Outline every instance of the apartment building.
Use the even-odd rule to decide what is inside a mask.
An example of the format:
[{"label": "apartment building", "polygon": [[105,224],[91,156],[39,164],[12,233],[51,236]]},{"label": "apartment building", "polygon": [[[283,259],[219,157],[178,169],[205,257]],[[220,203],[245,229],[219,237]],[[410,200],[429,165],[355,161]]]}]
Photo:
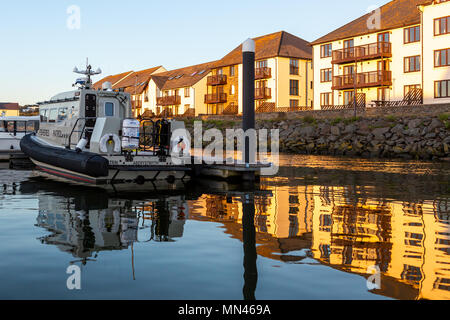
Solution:
[{"label": "apartment building", "polygon": [[424,68],[423,83],[424,97],[425,103],[450,103],[450,0],[436,0],[434,1],[428,1],[418,8],[422,15],[423,41],[423,64]]},{"label": "apartment building", "polygon": [[407,99],[419,99],[426,103],[443,103],[450,102],[449,91],[450,68],[448,43],[450,43],[449,28],[450,2],[446,0],[394,0],[376,10],[357,19],[312,42],[314,61],[314,109],[321,109],[333,106],[351,105],[355,102],[362,105],[387,101],[399,101]]},{"label": "apartment building", "polygon": [[206,93],[207,85],[207,78],[211,73],[211,69],[216,62],[209,62],[201,64],[164,72],[152,75],[144,98],[143,107],[145,117],[155,116],[176,116],[180,115],[189,116],[197,116],[200,114],[206,114],[206,106],[204,103],[204,97]]},{"label": "apartment building", "polygon": [[132,71],[106,77],[92,85],[94,89],[101,89],[104,82],[110,82],[112,85],[112,89],[117,90],[122,90],[125,92],[130,93],[132,101],[132,106],[134,117],[140,116],[143,112],[143,102],[148,94],[148,88],[150,81],[152,75],[167,71],[164,67],[160,66],[155,67],[136,72]]},{"label": "apartment building", "polygon": [[[294,109],[300,107],[312,106],[312,49],[309,42],[286,32],[282,31],[253,39],[256,47],[255,54],[256,63],[255,68],[255,99],[256,111],[269,111],[281,107]],[[219,60],[212,70],[212,75],[207,78],[207,92],[204,98],[208,114],[233,114],[242,113],[242,88],[243,84],[242,69],[242,44]]]}]

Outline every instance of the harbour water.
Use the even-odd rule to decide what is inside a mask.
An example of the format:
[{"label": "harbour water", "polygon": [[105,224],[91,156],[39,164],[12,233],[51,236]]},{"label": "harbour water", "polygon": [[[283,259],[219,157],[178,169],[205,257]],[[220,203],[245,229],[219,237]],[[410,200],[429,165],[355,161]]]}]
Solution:
[{"label": "harbour water", "polygon": [[[208,182],[206,186],[191,185],[184,191],[114,194],[35,179],[29,171],[10,171],[5,164],[0,167],[0,299],[249,299],[450,299],[450,164],[428,162],[371,160],[315,156],[282,156],[278,177],[262,179],[260,190],[244,191],[236,187]],[[81,269],[81,290],[69,290],[67,286],[67,268],[73,264]],[[368,286],[368,278],[375,284]]]}]

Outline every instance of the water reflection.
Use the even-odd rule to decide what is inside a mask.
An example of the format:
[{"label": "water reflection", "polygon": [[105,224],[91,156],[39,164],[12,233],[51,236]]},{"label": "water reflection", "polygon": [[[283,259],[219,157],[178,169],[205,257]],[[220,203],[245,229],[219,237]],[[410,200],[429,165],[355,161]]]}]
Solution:
[{"label": "water reflection", "polygon": [[[37,218],[37,226],[45,229],[51,233],[39,239],[42,243],[57,246],[60,250],[71,254],[84,264],[92,257],[96,258],[99,252],[128,249],[135,242],[144,242],[157,241],[171,242],[183,236],[185,222],[189,215],[189,209],[182,196],[162,197],[157,199],[139,200],[110,199],[107,194],[89,193],[79,193],[72,196],[39,194],[39,214]],[[150,238],[139,239],[138,232],[146,229],[150,230]]]},{"label": "water reflection", "polygon": [[[270,197],[255,197],[255,222],[257,253],[262,256],[290,263],[303,263],[314,264],[314,261],[347,272],[359,274],[367,278],[371,275],[371,268],[375,266],[381,270],[381,289],[372,290],[373,293],[400,299],[450,299],[450,197],[438,197],[434,199],[427,199],[426,191],[421,195],[425,197],[414,202],[403,199],[391,199],[389,193],[380,198],[380,193],[386,192],[381,185],[379,191],[375,190],[373,186],[351,185],[346,186],[308,185],[305,181],[297,186],[292,180],[285,183],[279,183],[279,179],[267,179],[264,184],[274,195]],[[204,195],[192,203],[192,217],[199,215],[224,224],[225,232],[241,240],[239,225],[245,225],[246,221],[242,214],[244,210],[241,205],[224,196]]]},{"label": "water reflection", "polygon": [[[97,263],[104,251],[130,250],[132,267],[134,272],[134,257],[133,246],[137,243],[159,244],[164,243],[176,248],[183,238],[199,231],[185,228],[190,221],[211,221],[222,225],[221,231],[233,238],[242,241],[243,283],[243,298],[250,300],[258,299],[258,285],[267,281],[257,269],[257,263],[267,258],[279,265],[324,267],[369,278],[371,267],[377,266],[381,272],[381,288],[372,290],[372,294],[401,299],[450,299],[450,192],[448,175],[432,175],[380,172],[367,173],[317,169],[282,168],[280,177],[262,180],[262,190],[243,190],[220,183],[204,183],[202,187],[191,186],[188,192],[162,192],[157,194],[131,195],[124,196],[73,188],[65,188],[58,184],[38,182],[22,183],[18,191],[17,185],[4,187],[4,194],[37,194],[40,210],[35,224],[49,233],[38,239],[44,244],[57,247],[73,256],[72,263]],[[320,283],[322,279],[313,279]]]},{"label": "water reflection", "polygon": [[255,218],[255,207],[254,196],[251,194],[245,194],[242,202],[243,210],[243,217],[242,221],[243,229],[244,257],[244,282],[243,295],[245,300],[255,300],[255,292],[257,284],[258,275],[256,261],[257,261],[256,238],[255,226],[254,222]]},{"label": "water reflection", "polygon": [[[158,242],[174,242],[179,238],[183,237],[185,223],[189,216],[189,206],[187,198],[197,198],[196,192],[176,195],[164,195],[164,193],[142,199],[121,199],[114,195],[98,190],[85,190],[73,187],[65,192],[64,186],[58,183],[39,181],[22,184],[21,189],[22,194],[38,192],[39,210],[36,226],[44,229],[50,233],[39,238],[42,244],[57,246],[59,250],[71,254],[75,259],[70,264],[80,263],[85,266],[88,262],[96,262],[101,252],[106,251],[115,251],[131,249],[132,257],[131,263],[135,280],[133,243]],[[256,263],[257,259],[254,222],[255,210],[254,191],[223,191],[228,195],[222,196],[232,201],[239,200],[243,208],[243,228],[242,232],[244,251],[244,278],[243,299],[248,300],[255,300],[255,293],[258,275]],[[136,195],[127,194],[128,197],[137,198]],[[262,192],[267,195],[271,192]],[[142,236],[148,233],[148,237]]]}]

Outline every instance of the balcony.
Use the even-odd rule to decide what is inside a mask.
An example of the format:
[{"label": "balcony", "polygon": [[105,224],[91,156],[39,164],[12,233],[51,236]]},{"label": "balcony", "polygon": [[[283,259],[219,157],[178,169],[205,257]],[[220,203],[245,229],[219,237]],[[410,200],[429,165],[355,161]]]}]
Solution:
[{"label": "balcony", "polygon": [[335,50],[332,53],[332,64],[341,64],[354,62],[356,60],[360,61],[363,60],[368,60],[382,58],[382,57],[387,58],[392,57],[392,48],[391,43],[387,42],[378,42],[354,47]]},{"label": "balcony", "polygon": [[205,97],[205,103],[208,104],[226,103],[227,101],[227,94],[225,93],[215,93],[213,94],[206,94]]},{"label": "balcony", "polygon": [[266,99],[270,99],[271,97],[271,88],[256,88],[255,91],[255,100]]},{"label": "balcony", "polygon": [[178,96],[169,96],[161,97],[157,98],[157,105],[160,106],[168,106],[177,105],[181,104],[181,96],[176,95]]},{"label": "balcony", "polygon": [[260,68],[256,68],[255,71],[255,80],[257,80],[271,78],[271,68],[267,67],[264,67]]},{"label": "balcony", "polygon": [[332,90],[341,90],[357,88],[362,88],[382,86],[392,86],[392,75],[391,71],[379,70],[381,71],[377,71],[361,73],[333,77]]},{"label": "balcony", "polygon": [[224,85],[227,84],[227,76],[225,75],[215,75],[213,76],[209,76],[207,79],[207,85],[210,86]]}]

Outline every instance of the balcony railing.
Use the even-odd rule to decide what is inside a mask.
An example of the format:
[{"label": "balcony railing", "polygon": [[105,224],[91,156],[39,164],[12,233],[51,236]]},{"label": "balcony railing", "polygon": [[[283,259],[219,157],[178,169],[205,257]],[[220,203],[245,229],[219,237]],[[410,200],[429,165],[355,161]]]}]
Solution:
[{"label": "balcony railing", "polygon": [[255,98],[256,100],[263,99],[270,99],[271,97],[271,88],[256,88],[255,91]]},{"label": "balcony railing", "polygon": [[352,62],[356,60],[365,60],[376,59],[382,57],[392,57],[392,48],[391,43],[387,42],[379,42],[375,43],[353,47],[336,50],[332,51],[332,64],[340,64]]},{"label": "balcony railing", "polygon": [[332,90],[342,90],[355,88],[360,88],[382,86],[392,86],[392,75],[391,71],[380,70],[380,71],[367,72],[347,75],[338,76],[334,76],[333,79]]},{"label": "balcony railing", "polygon": [[226,103],[227,101],[227,94],[225,93],[215,93],[213,94],[206,94],[205,97],[205,103],[208,104]]},{"label": "balcony railing", "polygon": [[207,85],[211,86],[224,85],[227,83],[227,76],[225,75],[212,75],[214,76],[209,76],[207,79]]},{"label": "balcony railing", "polygon": [[271,78],[271,68],[267,67],[263,67],[261,68],[256,68],[255,71],[255,80]]},{"label": "balcony railing", "polygon": [[177,105],[181,104],[181,96],[177,96],[179,95],[175,96],[169,96],[161,97],[157,98],[157,105],[160,106],[166,106]]}]

